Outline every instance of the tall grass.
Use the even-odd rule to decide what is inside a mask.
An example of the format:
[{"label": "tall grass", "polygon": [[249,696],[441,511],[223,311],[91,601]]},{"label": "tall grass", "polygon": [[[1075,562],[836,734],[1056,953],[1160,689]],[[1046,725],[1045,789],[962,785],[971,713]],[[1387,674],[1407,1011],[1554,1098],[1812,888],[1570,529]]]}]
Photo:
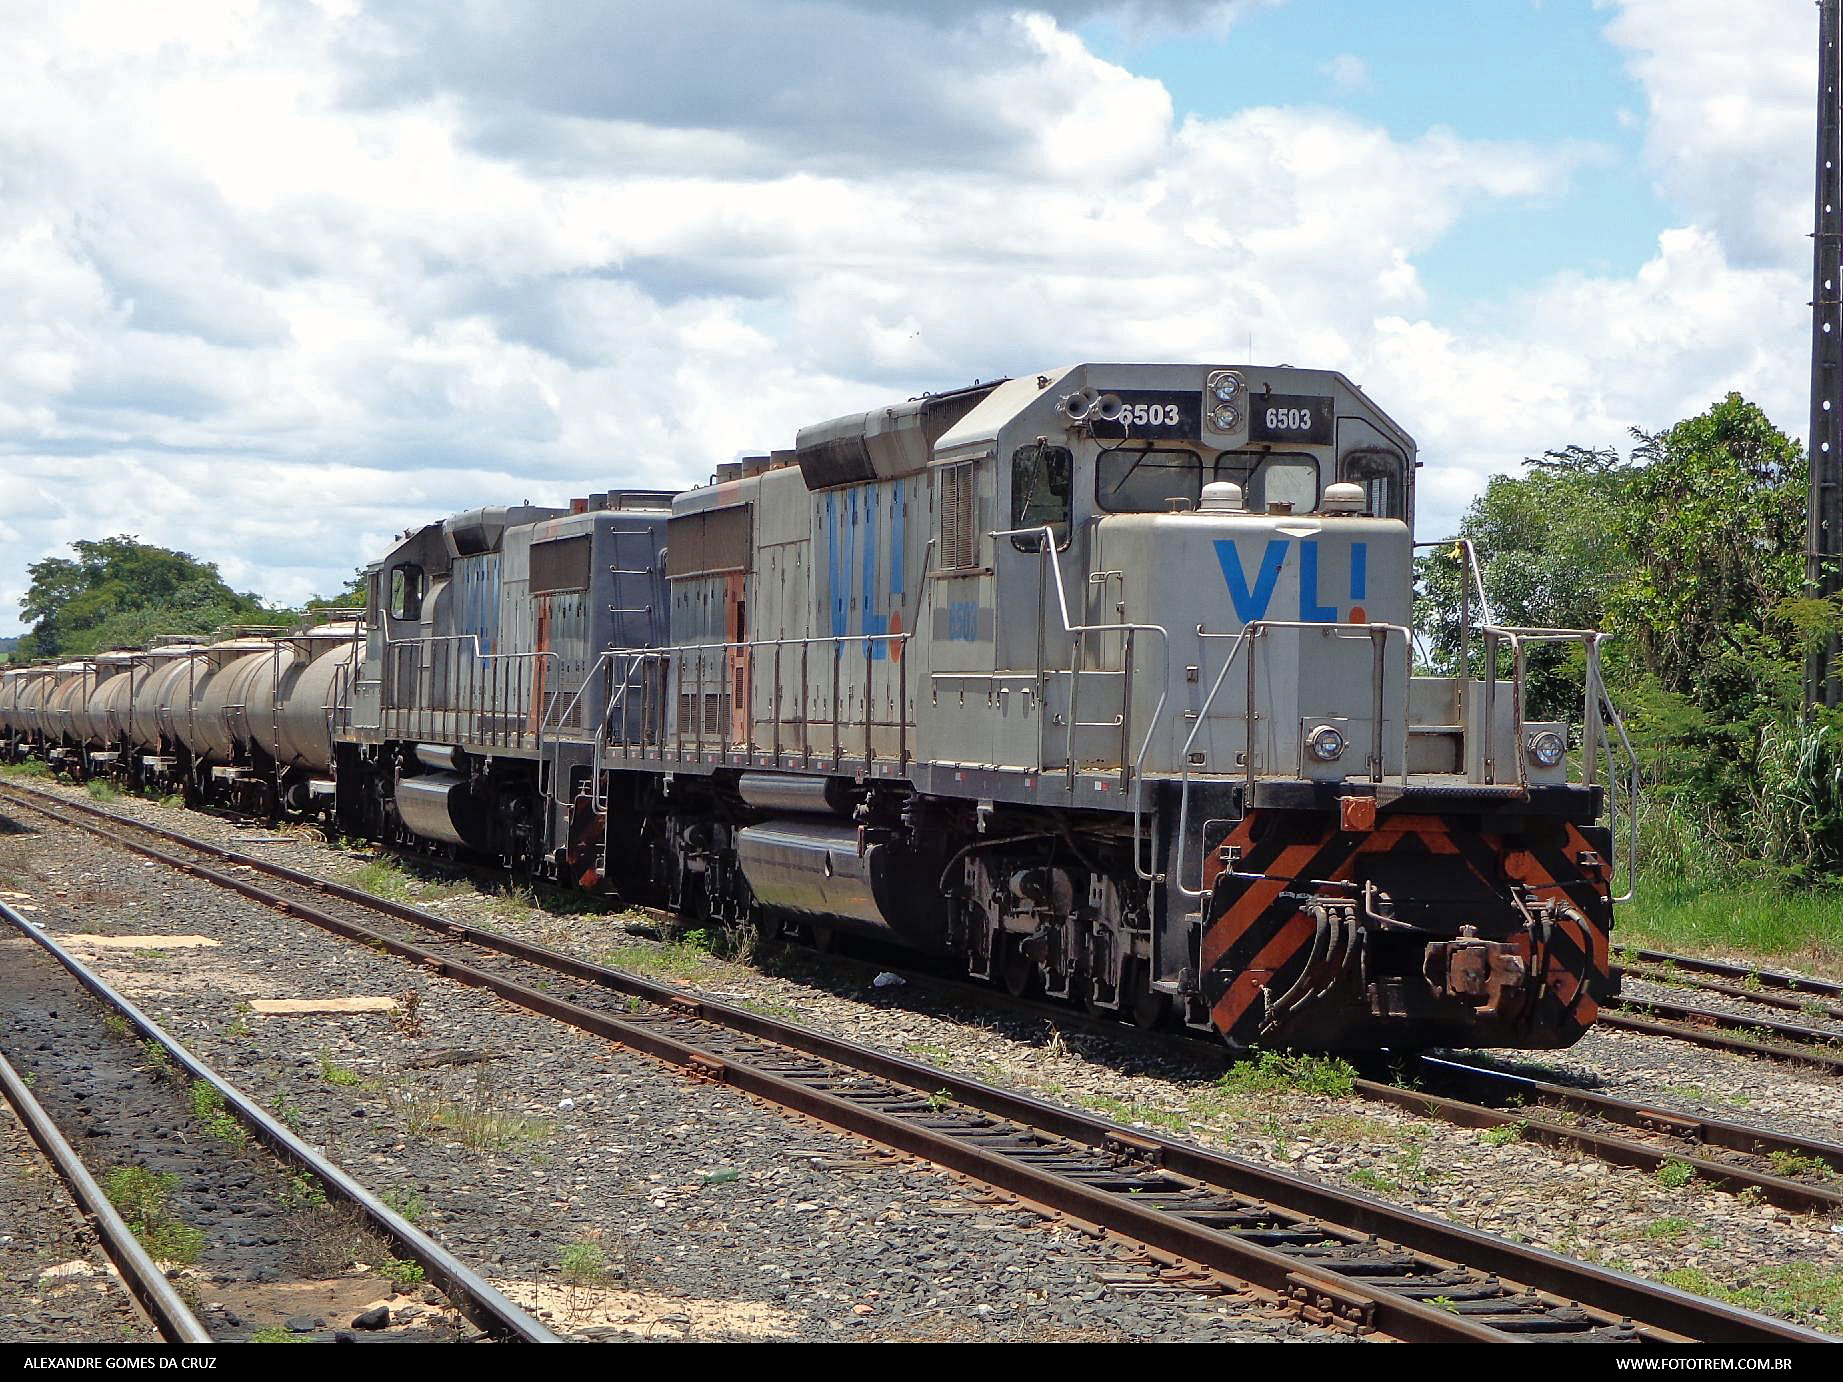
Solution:
[{"label": "tall grass", "polygon": [[[1740,849],[1727,837],[1712,807],[1680,794],[1656,787],[1640,795],[1638,813],[1638,857],[1647,873],[1702,885],[1737,882],[1748,874],[1750,866]],[[1615,842],[1615,850],[1623,850],[1627,844],[1623,831]]]},{"label": "tall grass", "polygon": [[1743,823],[1759,855],[1797,881],[1832,879],[1843,872],[1843,733],[1826,726],[1774,724],[1763,731],[1758,760],[1755,799]]},{"label": "tall grass", "polygon": [[1635,899],[1617,910],[1615,939],[1622,944],[1722,955],[1843,974],[1843,755],[1843,739],[1835,731],[1806,726],[1772,726],[1763,735],[1746,799],[1717,807],[1686,789],[1652,788],[1639,805],[1639,856],[1641,875]]}]

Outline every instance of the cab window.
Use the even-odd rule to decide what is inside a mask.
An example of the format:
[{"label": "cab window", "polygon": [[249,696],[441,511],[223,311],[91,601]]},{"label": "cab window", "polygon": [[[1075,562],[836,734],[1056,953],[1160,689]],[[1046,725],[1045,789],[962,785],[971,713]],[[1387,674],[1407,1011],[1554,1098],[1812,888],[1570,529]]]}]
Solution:
[{"label": "cab window", "polygon": [[1185,499],[1193,505],[1199,500],[1202,480],[1202,461],[1196,453],[1182,449],[1133,449],[1113,448],[1099,454],[1096,470],[1096,501],[1100,508],[1112,512],[1164,512],[1170,499]]},{"label": "cab window", "polygon": [[1387,448],[1366,448],[1348,453],[1343,460],[1343,479],[1363,486],[1367,493],[1367,512],[1380,517],[1406,518],[1403,477],[1404,473],[1404,459],[1400,453]]},{"label": "cab window", "polygon": [[1241,487],[1245,508],[1252,513],[1266,512],[1270,505],[1278,503],[1291,504],[1293,512],[1308,512],[1315,509],[1319,498],[1319,461],[1309,454],[1296,452],[1239,451],[1222,453],[1215,459],[1214,480],[1231,482]]},{"label": "cab window", "polygon": [[[1067,544],[1071,514],[1073,458],[1069,449],[1038,442],[1018,448],[1012,459],[1012,488],[1011,527],[1015,529],[1049,527],[1058,548]],[[1039,549],[1041,538],[1036,536],[1016,536],[1012,541],[1019,550],[1031,551]]]},{"label": "cab window", "polygon": [[424,572],[419,566],[406,563],[392,567],[389,611],[392,618],[400,620],[416,620],[420,618],[420,609],[424,592]]},{"label": "cab window", "polygon": [[1264,461],[1255,472],[1252,486],[1246,497],[1249,509],[1263,511],[1280,504],[1289,505],[1292,512],[1303,513],[1315,509],[1319,496],[1319,475],[1317,462],[1313,458],[1276,456]]}]

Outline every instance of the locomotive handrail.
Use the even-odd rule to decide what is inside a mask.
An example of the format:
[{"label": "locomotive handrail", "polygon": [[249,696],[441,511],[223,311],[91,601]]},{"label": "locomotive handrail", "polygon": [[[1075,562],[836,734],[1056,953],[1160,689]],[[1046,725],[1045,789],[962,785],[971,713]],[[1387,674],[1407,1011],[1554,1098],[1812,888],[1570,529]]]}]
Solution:
[{"label": "locomotive handrail", "polygon": [[[1171,883],[1186,898],[1199,898],[1203,895],[1201,875],[1194,889],[1185,882],[1184,870],[1188,831],[1191,753],[1194,742],[1208,721],[1209,712],[1227,678],[1228,672],[1245,647],[1249,650],[1243,762],[1250,794],[1254,780],[1256,683],[1254,647],[1257,640],[1273,629],[1318,630],[1327,633],[1342,631],[1345,637],[1365,636],[1373,646],[1374,692],[1369,773],[1371,782],[1380,783],[1386,774],[1383,736],[1387,641],[1392,634],[1402,635],[1405,649],[1411,646],[1412,631],[1408,626],[1380,623],[1347,624],[1300,621],[1250,620],[1239,633],[1212,634],[1198,626],[1199,638],[1230,638],[1234,641],[1186,739],[1179,759],[1179,808]],[[1402,678],[1402,725],[1408,724],[1412,667]],[[1408,778],[1405,754],[1400,773],[1404,785]]]},{"label": "locomotive handrail", "polygon": [[[576,690],[557,717],[556,726],[560,731],[570,717],[596,674],[618,650],[610,649],[601,653],[585,674]],[[562,737],[559,733],[554,742],[554,750],[551,762],[551,791],[554,798],[562,799],[558,784],[562,762]],[[605,804],[599,792],[599,774],[591,760],[591,797],[597,809],[603,809]],[[598,752],[602,726],[597,726],[593,752]],[[563,790],[568,791],[568,783],[563,783]]]},{"label": "locomotive handrail", "polygon": [[[1412,549],[1429,548],[1450,549],[1457,554],[1463,554],[1470,579],[1469,588],[1462,580],[1458,646],[1460,673],[1458,679],[1456,707],[1461,723],[1465,720],[1465,698],[1470,675],[1472,631],[1471,620],[1471,599],[1475,593],[1484,627],[1495,625],[1496,621],[1491,609],[1482,574],[1482,568],[1475,543],[1469,538],[1453,538],[1412,543]],[[1495,663],[1486,669],[1488,677],[1496,677]]]},{"label": "locomotive handrail", "polygon": [[1437,540],[1413,542],[1412,549],[1448,549],[1464,554],[1471,581],[1471,592],[1476,594],[1485,625],[1495,623],[1495,619],[1491,612],[1475,543],[1469,538],[1449,538]]},{"label": "locomotive handrail", "polygon": [[[613,742],[609,731],[616,707],[623,707],[629,689],[636,684],[635,679],[628,674],[611,694],[596,736],[596,753],[599,758],[604,745]],[[623,655],[630,658],[629,672],[650,662],[665,662],[665,650],[657,649],[625,650]],[[623,757],[627,756],[628,746],[625,714],[622,720],[621,752]],[[646,727],[643,721],[642,732],[644,738]]]},{"label": "locomotive handrail", "polygon": [[[478,634],[424,635],[411,638],[392,638],[385,628],[384,681],[388,681],[398,703],[391,706],[380,705],[380,728],[392,712],[409,714],[424,731],[433,727],[436,714],[452,717],[461,714],[477,720],[479,705],[472,695],[477,683],[471,672],[468,679],[470,705],[441,708],[402,704],[402,689],[396,685],[396,667],[389,653],[392,649],[452,642],[472,644],[472,656],[479,663],[530,661],[540,665],[546,658],[554,665],[559,658],[554,649],[539,649],[509,652],[482,652]],[[520,729],[514,732],[521,745],[528,731],[535,739],[534,749],[541,752],[545,744],[544,727],[548,720],[548,709],[538,706],[540,693],[552,703],[562,692],[552,689],[539,693],[543,679],[534,675],[530,688],[530,704],[525,707],[525,718],[531,722],[531,730]],[[503,712],[502,691],[508,699],[516,689],[506,684],[492,688],[491,711]],[[505,743],[506,732],[502,724],[498,731],[501,737],[488,742]],[[425,667],[419,650],[417,674]]]},{"label": "locomotive handrail", "polygon": [[[1513,743],[1516,747],[1520,782],[1528,783],[1522,748],[1527,643],[1580,642],[1586,654],[1582,747],[1583,785],[1595,785],[1601,753],[1606,759],[1608,819],[1616,838],[1618,827],[1618,790],[1621,763],[1614,753],[1612,740],[1602,733],[1602,714],[1609,720],[1623,750],[1627,821],[1626,890],[1610,898],[1615,904],[1630,901],[1635,894],[1638,847],[1637,811],[1641,769],[1623,720],[1604,685],[1600,645],[1609,635],[1592,630],[1486,625],[1479,630],[1486,637],[1488,662],[1495,662],[1495,642],[1501,638],[1510,640],[1515,666],[1513,687],[1516,703]],[[1496,676],[1486,676],[1486,724],[1487,746],[1494,713]]]},{"label": "locomotive handrail", "polygon": [[[1638,856],[1638,806],[1640,783],[1640,764],[1621,717],[1603,682],[1596,644],[1607,635],[1597,636],[1589,666],[1589,675],[1623,747],[1627,769],[1627,799],[1628,847],[1626,853],[1626,889],[1622,894],[1614,895],[1610,901],[1621,903],[1630,901],[1636,894],[1636,868]],[[1607,740],[1605,747],[1608,764],[1608,822],[1617,831],[1614,787],[1617,765],[1613,755],[1611,741]]]},{"label": "locomotive handrail", "polygon": [[560,729],[574,711],[595,675],[617,650],[610,649],[603,652],[589,668],[575,692],[557,716],[556,727]]},{"label": "locomotive handrail", "polygon": [[[781,648],[802,648],[802,670],[804,679],[807,648],[830,645],[835,652],[847,644],[864,643],[869,666],[871,644],[904,647],[913,635],[909,630],[753,639],[670,645],[659,649],[610,650],[640,663],[662,662],[668,674],[678,668],[682,693],[685,653],[697,654],[696,681],[701,694],[708,678],[704,655],[774,649],[776,666],[775,703],[770,719],[776,736],[775,757],[779,762],[780,704],[779,656]],[[875,756],[871,732],[877,727],[896,729],[898,736],[897,762],[908,763],[908,735],[912,725],[907,703],[906,668],[899,654],[888,659],[898,667],[901,684],[894,720],[876,721],[871,713],[872,678],[867,674],[865,681],[864,763],[867,771]],[[748,662],[745,715],[749,726],[742,746],[752,763],[757,753],[754,737],[754,659]],[[833,658],[833,760],[842,761],[846,756],[841,735],[844,718],[839,712],[838,658]],[[604,732],[636,680],[628,674],[610,696],[603,719]],[[802,758],[811,758],[810,726],[815,721],[806,714],[809,688],[803,685],[801,698]],[[692,751],[702,757],[705,714],[699,707]],[[662,682],[658,731],[662,745],[668,704]],[[683,718],[675,723],[675,752],[683,754]],[[631,752],[624,718],[619,750],[625,758]],[[597,739],[599,744],[613,744],[612,734],[602,733]]]},{"label": "locomotive handrail", "polygon": [[[1062,628],[1077,644],[1071,655],[1071,702],[1068,727],[1068,773],[1074,779],[1074,705],[1079,676],[1078,664],[1083,641],[1089,633],[1119,632],[1125,635],[1121,673],[1123,677],[1121,721],[1123,747],[1130,747],[1132,636],[1142,632],[1157,634],[1164,654],[1164,674],[1160,681],[1160,693],[1131,769],[1135,874],[1143,881],[1160,882],[1160,875],[1140,865],[1143,805],[1143,763],[1161,719],[1169,696],[1171,659],[1170,634],[1163,626],[1145,623],[1073,624],[1059,566],[1055,561],[1056,539],[1050,524],[1026,528],[992,531],[986,536],[998,538],[1043,535],[1037,549],[1041,564],[1047,564],[1053,576]],[[1041,617],[1038,622],[1038,679],[1046,676]],[[1042,771],[1041,724],[1039,717],[1039,754],[1038,771]],[[1040,593],[1050,584],[1045,577]],[[1122,775],[1128,771],[1123,761]]]}]

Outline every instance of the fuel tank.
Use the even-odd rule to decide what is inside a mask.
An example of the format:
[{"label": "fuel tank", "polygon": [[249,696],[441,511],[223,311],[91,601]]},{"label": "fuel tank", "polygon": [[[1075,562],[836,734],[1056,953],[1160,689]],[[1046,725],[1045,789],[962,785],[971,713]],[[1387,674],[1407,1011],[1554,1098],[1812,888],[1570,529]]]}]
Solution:
[{"label": "fuel tank", "polygon": [[472,796],[466,779],[456,774],[433,772],[399,779],[395,793],[396,812],[406,828],[420,837],[479,850],[490,850],[492,846],[491,817]]},{"label": "fuel tank", "polygon": [[880,938],[905,947],[945,953],[948,948],[949,906],[937,883],[942,860],[888,844],[870,842],[860,854],[859,835],[854,826],[822,820],[778,820],[746,827],[735,835],[738,863],[757,901],[766,907],[839,929]]}]

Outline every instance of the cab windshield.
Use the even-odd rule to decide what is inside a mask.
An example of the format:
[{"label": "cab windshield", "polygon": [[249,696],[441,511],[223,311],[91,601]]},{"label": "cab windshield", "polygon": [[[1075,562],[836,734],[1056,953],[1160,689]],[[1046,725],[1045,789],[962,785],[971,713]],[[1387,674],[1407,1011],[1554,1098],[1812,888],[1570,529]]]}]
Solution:
[{"label": "cab windshield", "polygon": [[1103,510],[1116,513],[1163,512],[1175,498],[1198,504],[1203,484],[1224,480],[1241,486],[1248,510],[1260,512],[1273,503],[1290,503],[1296,513],[1315,510],[1319,495],[1318,461],[1309,454],[1277,452],[1225,452],[1209,459],[1184,448],[1115,448],[1101,452],[1096,465],[1096,504]]}]

